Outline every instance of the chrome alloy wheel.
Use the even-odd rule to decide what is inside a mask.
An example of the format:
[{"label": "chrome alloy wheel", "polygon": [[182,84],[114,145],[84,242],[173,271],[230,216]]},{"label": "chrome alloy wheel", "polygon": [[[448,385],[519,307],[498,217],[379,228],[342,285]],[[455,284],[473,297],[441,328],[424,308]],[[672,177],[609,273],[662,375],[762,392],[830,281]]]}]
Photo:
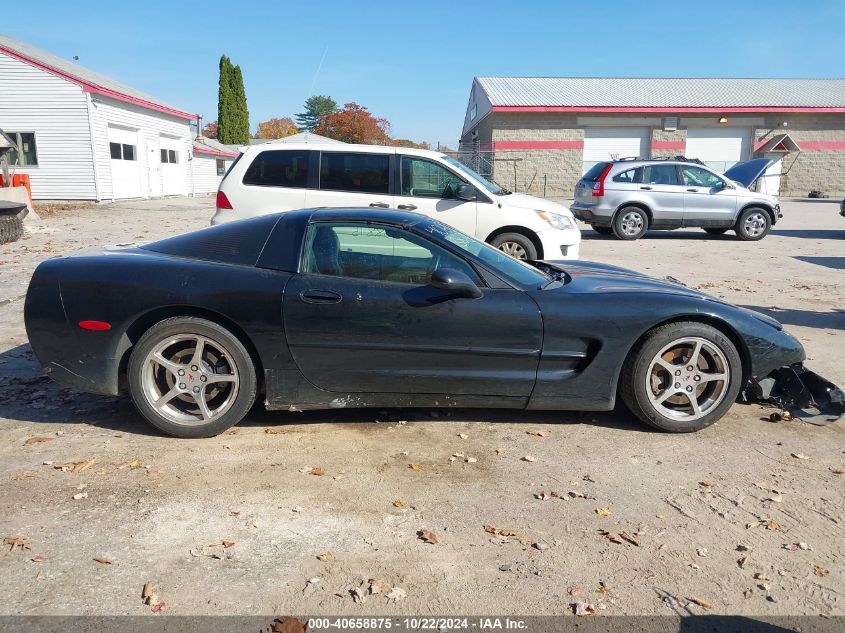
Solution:
[{"label": "chrome alloy wheel", "polygon": [[638,234],[642,231],[644,225],[644,221],[641,214],[633,211],[628,211],[621,219],[620,226],[623,233],[628,236],[634,236]]},{"label": "chrome alloy wheel", "polygon": [[646,375],[646,390],[651,404],[661,415],[675,420],[690,421],[698,419],[706,415],[723,401],[730,385],[730,369],[725,354],[715,343],[700,337],[688,337],[676,340],[667,345],[653,357]]},{"label": "chrome alloy wheel", "polygon": [[524,260],[528,259],[526,250],[522,245],[516,242],[506,241],[499,245],[499,250],[517,259]]},{"label": "chrome alloy wheel", "polygon": [[756,211],[746,217],[743,224],[743,228],[746,234],[751,237],[757,237],[761,235],[765,232],[767,225],[767,219],[762,212]]},{"label": "chrome alloy wheel", "polygon": [[170,421],[177,424],[190,425],[205,424],[218,418],[227,412],[237,397],[239,386],[238,369],[232,359],[232,355],[222,344],[203,336],[188,334],[168,337],[153,348],[144,359],[141,381],[143,394],[149,405]]}]

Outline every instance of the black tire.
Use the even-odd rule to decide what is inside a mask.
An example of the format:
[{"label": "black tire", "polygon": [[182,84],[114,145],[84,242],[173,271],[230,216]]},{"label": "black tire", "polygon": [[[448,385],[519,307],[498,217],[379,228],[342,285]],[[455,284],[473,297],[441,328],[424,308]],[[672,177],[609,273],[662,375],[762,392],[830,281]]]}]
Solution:
[{"label": "black tire", "polygon": [[23,236],[24,230],[22,219],[16,216],[0,216],[0,244],[3,244],[13,242],[19,239]]},{"label": "black tire", "polygon": [[[174,317],[163,320],[146,331],[132,350],[128,367],[129,390],[134,403],[140,414],[154,426],[169,435],[184,438],[202,438],[216,436],[243,420],[255,401],[257,386],[255,367],[250,355],[240,340],[225,328],[211,321],[195,317]],[[150,353],[167,340],[179,336],[197,336],[209,339],[212,350],[217,346],[225,352],[224,356],[229,358],[238,371],[228,370],[238,378],[231,388],[236,391],[229,407],[216,418],[211,418],[208,422],[182,423],[171,420],[152,406],[144,392],[144,379],[145,361]]]},{"label": "black tire", "polygon": [[597,233],[601,235],[609,235],[613,233],[613,228],[609,226],[606,227],[602,226],[591,225],[591,228]]},{"label": "black tire", "polygon": [[[624,365],[620,379],[620,395],[631,412],[648,425],[667,432],[682,433],[697,431],[714,423],[722,417],[736,400],[742,383],[742,362],[735,346],[722,332],[711,326],[696,322],[678,322],[657,327],[648,332],[632,349]],[[720,394],[721,400],[715,398],[708,412],[701,417],[686,420],[669,417],[663,414],[650,400],[647,386],[652,379],[649,373],[653,360],[665,347],[682,339],[692,337],[702,339],[719,350],[722,354],[729,373],[726,390],[723,383],[704,383],[688,382],[697,391],[700,387],[704,396],[709,388]],[[678,371],[684,371],[684,360],[678,367]],[[697,368],[693,373],[700,373]]]},{"label": "black tire", "polygon": [[515,233],[504,233],[497,236],[490,241],[491,245],[519,259],[536,260],[538,255],[536,247],[532,241],[523,234]]},{"label": "black tire", "polygon": [[727,232],[728,228],[704,228],[704,231],[709,234],[714,235],[721,235]]},{"label": "black tire", "polygon": [[620,209],[615,215],[612,226],[612,231],[617,238],[624,240],[635,240],[640,238],[647,232],[649,225],[649,220],[648,215],[643,209],[633,206],[627,206]]},{"label": "black tire", "polygon": [[769,214],[765,209],[757,207],[750,207],[741,212],[735,224],[734,229],[739,238],[744,241],[756,241],[760,240],[767,235],[771,228],[771,218]]}]

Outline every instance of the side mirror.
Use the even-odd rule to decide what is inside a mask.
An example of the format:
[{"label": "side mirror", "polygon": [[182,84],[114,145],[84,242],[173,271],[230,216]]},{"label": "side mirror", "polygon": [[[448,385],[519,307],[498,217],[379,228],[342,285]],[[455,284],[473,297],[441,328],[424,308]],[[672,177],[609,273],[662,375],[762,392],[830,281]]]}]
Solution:
[{"label": "side mirror", "polygon": [[432,273],[430,284],[434,287],[439,289],[452,291],[462,297],[474,298],[478,298],[482,296],[482,292],[469,276],[462,272],[451,268],[439,268]]},{"label": "side mirror", "polygon": [[457,187],[455,194],[455,198],[464,201],[473,201],[477,199],[477,194],[476,190],[474,186],[466,183],[463,183]]}]

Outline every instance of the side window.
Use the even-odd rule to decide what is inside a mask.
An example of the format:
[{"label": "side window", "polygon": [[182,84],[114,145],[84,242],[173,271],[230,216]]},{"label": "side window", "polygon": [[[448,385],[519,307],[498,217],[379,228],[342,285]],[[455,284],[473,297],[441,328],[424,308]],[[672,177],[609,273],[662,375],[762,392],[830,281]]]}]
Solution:
[{"label": "side window", "polygon": [[136,160],[135,153],[136,146],[129,144],[123,144],[114,142],[110,142],[109,144],[111,160],[127,160],[132,161]]},{"label": "side window", "polygon": [[453,198],[459,185],[465,182],[451,171],[436,163],[425,159],[403,156],[401,160],[401,195],[432,198]]},{"label": "side window", "polygon": [[620,173],[613,177],[613,182],[628,183],[638,183],[641,181],[642,173],[642,168],[638,168],[634,169],[630,169]]},{"label": "side window", "polygon": [[684,166],[680,169],[685,186],[690,186],[705,187],[710,188],[724,185],[724,180],[714,174],[702,168],[691,166]]},{"label": "side window", "polygon": [[225,175],[226,169],[225,161],[222,159],[216,159],[216,173],[219,177]]},{"label": "side window", "polygon": [[422,285],[428,284],[435,269],[439,267],[447,267],[460,270],[478,282],[478,275],[467,262],[423,237],[397,228],[350,222],[340,223],[315,223],[309,227],[306,244],[303,272],[341,277]]},{"label": "side window", "polygon": [[673,164],[660,164],[656,165],[647,165],[642,168],[642,178],[641,183],[646,184],[671,185],[679,185],[676,166]]},{"label": "side window", "polygon": [[390,158],[388,154],[375,154],[328,152],[322,152],[320,164],[320,189],[361,193],[387,194],[389,190],[389,170]]},{"label": "side window", "polygon": [[247,169],[243,178],[243,184],[248,185],[300,188],[307,187],[309,171],[309,158],[310,152],[306,150],[271,150],[259,153]]}]

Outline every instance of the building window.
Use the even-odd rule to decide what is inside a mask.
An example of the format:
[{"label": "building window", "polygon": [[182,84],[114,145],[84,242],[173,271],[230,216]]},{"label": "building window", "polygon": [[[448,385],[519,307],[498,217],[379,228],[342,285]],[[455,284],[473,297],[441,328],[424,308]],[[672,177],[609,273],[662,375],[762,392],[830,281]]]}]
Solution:
[{"label": "building window", "polygon": [[216,172],[219,177],[225,175],[226,168],[225,165],[225,161],[222,159],[216,159]]},{"label": "building window", "polygon": [[16,145],[21,151],[20,156],[17,149],[10,150],[6,156],[9,165],[28,166],[38,166],[35,139],[35,134],[32,132],[7,132],[8,136],[13,140]]},{"label": "building window", "polygon": [[161,160],[162,163],[169,163],[174,164],[178,163],[178,152],[174,150],[162,149],[160,150]]},{"label": "building window", "polygon": [[122,160],[133,161],[137,160],[136,155],[136,146],[129,144],[123,144],[115,142],[109,142],[111,160]]},{"label": "building window", "polygon": [[470,121],[474,120],[477,116],[477,104],[473,104],[470,114]]}]

